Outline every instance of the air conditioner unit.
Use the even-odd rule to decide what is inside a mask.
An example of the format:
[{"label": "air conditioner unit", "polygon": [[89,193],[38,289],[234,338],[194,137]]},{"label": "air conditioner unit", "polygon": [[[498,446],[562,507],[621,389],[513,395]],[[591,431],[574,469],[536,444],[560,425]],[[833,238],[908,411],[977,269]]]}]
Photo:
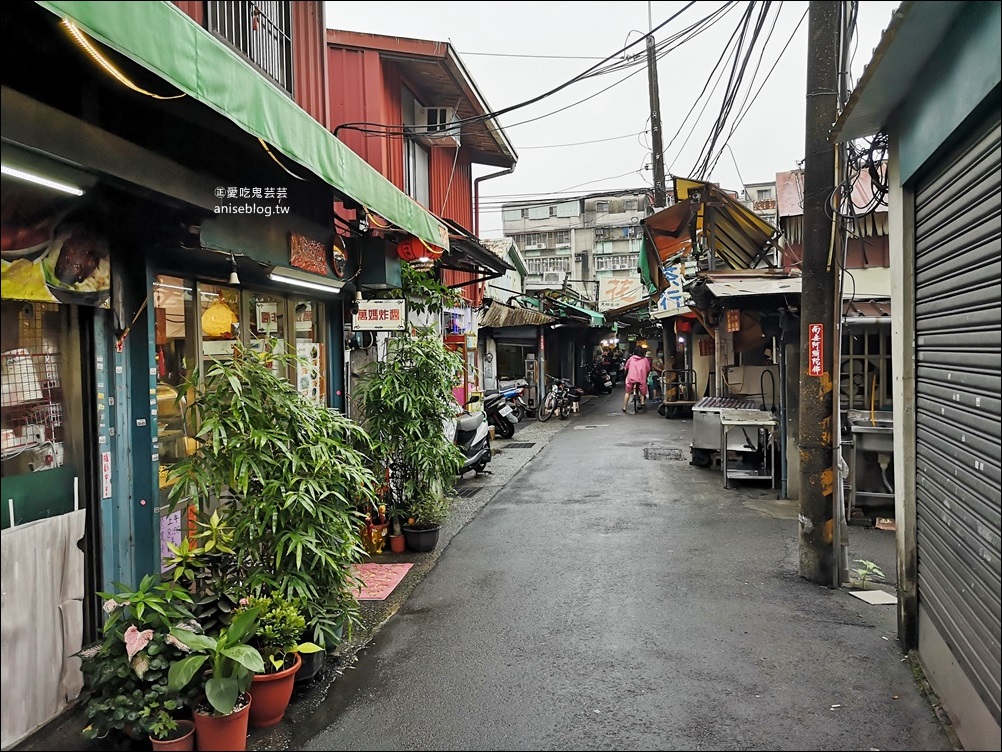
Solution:
[{"label": "air conditioner unit", "polygon": [[415,111],[415,127],[420,138],[432,146],[460,146],[460,127],[455,109],[450,107],[426,107],[416,106]]},{"label": "air conditioner unit", "polygon": [[544,250],[547,246],[543,243],[537,243],[535,244],[528,244],[525,246],[525,250]]},{"label": "air conditioner unit", "polygon": [[566,276],[566,272],[543,272],[543,282],[547,284],[553,284],[562,285]]},{"label": "air conditioner unit", "polygon": [[568,243],[559,243],[555,245],[556,250],[557,249],[570,249],[572,244]]},{"label": "air conditioner unit", "polygon": [[605,239],[607,236],[607,228],[597,228],[595,231],[595,239]]}]

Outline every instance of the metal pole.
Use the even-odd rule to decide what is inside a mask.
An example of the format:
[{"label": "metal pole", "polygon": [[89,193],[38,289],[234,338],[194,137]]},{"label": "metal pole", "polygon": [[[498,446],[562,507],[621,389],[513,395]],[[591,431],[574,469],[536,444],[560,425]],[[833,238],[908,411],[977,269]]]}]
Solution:
[{"label": "metal pole", "polygon": [[839,3],[831,0],[813,0],[809,3],[804,200],[804,246],[802,268],[801,327],[800,417],[799,421],[800,483],[799,573],[803,578],[831,587],[834,583],[834,549],[833,488],[836,481],[833,465],[833,390],[832,383],[834,323],[834,255],[838,249],[835,227],[825,208],[834,188],[835,148],[828,141],[830,127],[837,117],[838,54],[839,38]]}]

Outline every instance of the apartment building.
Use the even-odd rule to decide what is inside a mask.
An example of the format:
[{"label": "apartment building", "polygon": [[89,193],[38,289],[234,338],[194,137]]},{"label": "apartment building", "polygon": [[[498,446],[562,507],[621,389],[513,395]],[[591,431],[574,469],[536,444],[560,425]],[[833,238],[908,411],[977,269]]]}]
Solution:
[{"label": "apartment building", "polygon": [[641,300],[644,294],[638,269],[642,243],[641,221],[651,213],[652,199],[650,189],[642,188],[589,194],[577,197],[503,204],[503,231],[505,236],[512,237],[524,256],[527,270],[526,291],[563,290],[594,304],[600,310],[614,309]]}]

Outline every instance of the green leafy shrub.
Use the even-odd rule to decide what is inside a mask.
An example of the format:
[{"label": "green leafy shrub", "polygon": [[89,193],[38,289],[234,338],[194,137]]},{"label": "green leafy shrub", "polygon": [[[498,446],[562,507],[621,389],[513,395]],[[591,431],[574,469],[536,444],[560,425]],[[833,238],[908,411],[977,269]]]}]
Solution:
[{"label": "green leafy shrub", "polygon": [[146,576],[134,591],[119,584],[119,592],[98,594],[104,601],[103,608],[107,617],[102,629],[102,640],[78,653],[87,692],[83,712],[89,723],[82,733],[86,739],[105,738],[110,732],[139,737],[159,733],[170,726],[176,713],[196,700],[197,692],[171,692],[168,687],[168,674],[172,666],[186,657],[188,649],[169,634],[172,628],[186,626],[194,631],[199,629],[189,608],[192,599],[184,589],[171,582],[164,582],[153,576]]},{"label": "green leafy shrub", "polygon": [[309,653],[318,652],[323,649],[311,642],[299,642],[305,630],[305,619],[302,613],[302,602],[298,599],[290,601],[277,592],[265,597],[250,597],[243,599],[237,613],[253,608],[259,611],[256,631],[251,642],[263,656],[266,673],[276,673],[292,665],[295,653]]},{"label": "green leafy shrub", "polygon": [[451,489],[463,461],[463,455],[446,434],[446,427],[455,416],[457,406],[452,391],[464,365],[461,357],[446,348],[439,332],[429,327],[388,340],[386,361],[373,363],[361,386],[366,428],[379,448],[380,455],[390,474],[391,515],[402,509],[410,517],[419,518],[415,505],[424,505],[429,514],[436,506],[435,502]]},{"label": "green leafy shrub", "polygon": [[302,397],[288,381],[275,373],[295,369],[299,360],[294,354],[280,354],[274,341],[270,352],[262,353],[238,346],[233,359],[211,363],[201,387],[196,373],[181,392],[195,395],[188,403],[198,422],[198,450],[170,469],[171,502],[176,506],[189,500],[203,510],[218,505],[220,519],[232,532],[231,546],[235,556],[232,586],[259,595],[277,591],[288,599],[302,599],[308,634],[326,650],[332,650],[359,620],[352,564],[362,559],[356,504],[361,500],[376,499],[371,440],[362,428],[336,411]]}]

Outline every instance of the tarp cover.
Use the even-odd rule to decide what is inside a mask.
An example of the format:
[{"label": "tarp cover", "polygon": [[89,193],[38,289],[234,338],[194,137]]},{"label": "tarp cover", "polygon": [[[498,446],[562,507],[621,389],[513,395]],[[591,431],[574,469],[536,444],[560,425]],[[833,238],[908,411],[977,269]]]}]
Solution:
[{"label": "tarp cover", "polygon": [[82,31],[163,78],[177,88],[232,121],[249,134],[261,138],[341,192],[401,228],[435,246],[449,249],[448,230],[432,215],[395,186],[339,140],[242,57],[169,2],[109,2],[45,0],[38,4],[76,24]]}]

